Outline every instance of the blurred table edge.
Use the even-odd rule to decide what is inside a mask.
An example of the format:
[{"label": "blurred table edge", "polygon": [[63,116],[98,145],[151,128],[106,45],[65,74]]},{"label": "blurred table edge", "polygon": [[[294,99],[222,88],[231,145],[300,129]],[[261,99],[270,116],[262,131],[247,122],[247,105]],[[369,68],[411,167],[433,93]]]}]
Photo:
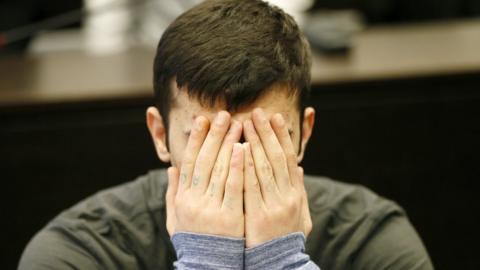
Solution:
[{"label": "blurred table edge", "polygon": [[[353,47],[347,55],[329,56],[314,52],[312,67],[312,85],[316,86],[367,81],[385,80],[470,73],[480,73],[480,19],[371,27],[353,37]],[[153,96],[153,87],[152,78],[155,49],[136,47],[122,53],[101,56],[89,54],[81,50],[67,50],[4,58],[0,60],[0,107],[70,103],[89,101],[114,100],[133,98],[149,98]]]},{"label": "blurred table edge", "polygon": [[378,80],[387,80],[418,77],[425,77],[480,72],[480,19],[450,21],[378,26],[369,28],[353,37],[351,50],[347,56],[327,56],[313,53],[312,84],[316,85]]}]

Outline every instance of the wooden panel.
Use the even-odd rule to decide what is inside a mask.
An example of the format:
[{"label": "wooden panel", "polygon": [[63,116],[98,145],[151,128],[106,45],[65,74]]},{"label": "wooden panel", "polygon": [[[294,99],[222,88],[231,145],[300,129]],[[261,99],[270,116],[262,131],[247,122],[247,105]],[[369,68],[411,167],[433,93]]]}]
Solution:
[{"label": "wooden panel", "polygon": [[379,26],[370,28],[354,37],[352,50],[348,56],[328,56],[314,55],[312,74],[312,83],[317,85],[332,83],[408,78],[426,76],[453,74],[459,74],[480,71],[480,20],[474,20],[390,26]]}]

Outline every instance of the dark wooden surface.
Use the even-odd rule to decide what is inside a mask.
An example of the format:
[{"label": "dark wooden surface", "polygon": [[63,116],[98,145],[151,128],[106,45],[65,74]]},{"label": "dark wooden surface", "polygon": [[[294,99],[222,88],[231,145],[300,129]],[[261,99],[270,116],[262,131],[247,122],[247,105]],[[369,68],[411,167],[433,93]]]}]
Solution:
[{"label": "dark wooden surface", "polygon": [[478,194],[480,171],[478,154],[480,150],[480,126],[478,121],[480,114],[480,73],[466,75],[434,77],[405,80],[367,82],[353,85],[334,85],[316,90],[313,101],[317,110],[317,125],[304,163],[305,171],[315,174],[325,175],[348,182],[359,183],[372,189],[378,193],[399,203],[406,211],[424,241],[437,269],[479,269],[480,265],[474,250],[480,238],[478,234],[480,206]]},{"label": "dark wooden surface", "polygon": [[[364,60],[357,50],[346,58],[327,58],[316,56],[313,73],[312,105],[317,109],[316,127],[303,164],[307,173],[324,175],[343,181],[362,184],[402,205],[423,239],[438,269],[479,269],[480,263],[476,256],[476,245],[479,241],[477,230],[480,224],[477,220],[480,202],[477,195],[480,172],[480,127],[478,120],[480,113],[480,63],[462,56],[463,63],[437,63],[434,57],[428,70],[425,58],[419,60],[417,72],[407,72],[415,62],[405,60],[387,72],[380,65]],[[150,81],[152,51],[141,50],[118,56],[90,57],[78,52],[65,52],[59,55],[45,55],[0,61],[0,176],[3,194],[0,198],[2,225],[0,260],[4,269],[14,269],[23,248],[36,231],[62,210],[101,189],[126,182],[151,169],[164,166],[156,157],[144,123],[145,108],[152,103]],[[472,29],[469,23],[465,31],[470,34]],[[399,44],[399,33],[392,36]],[[472,59],[479,56],[470,50]],[[373,35],[372,40],[386,37]]]}]

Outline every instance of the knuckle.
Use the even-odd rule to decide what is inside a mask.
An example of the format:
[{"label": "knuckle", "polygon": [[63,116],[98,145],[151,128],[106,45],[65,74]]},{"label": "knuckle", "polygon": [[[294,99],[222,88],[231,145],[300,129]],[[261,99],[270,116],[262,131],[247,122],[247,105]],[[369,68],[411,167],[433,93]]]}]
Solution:
[{"label": "knuckle", "polygon": [[288,163],[293,164],[297,164],[297,156],[293,153],[289,153],[286,155],[286,159]]},{"label": "knuckle", "polygon": [[194,166],[195,162],[193,158],[189,157],[186,157],[182,162],[182,167],[189,167]]},{"label": "knuckle", "polygon": [[300,205],[301,201],[293,196],[286,199],[285,204],[286,208],[289,213],[293,213],[297,212],[300,207]]},{"label": "knuckle", "polygon": [[208,155],[205,150],[206,149],[202,149],[198,154],[196,162],[196,164],[203,165],[205,158],[209,157],[208,156]]},{"label": "knuckle", "polygon": [[239,189],[238,185],[236,185],[233,181],[229,180],[230,181],[227,181],[225,185],[226,185],[226,189],[230,191],[231,192],[235,192],[239,191]]},{"label": "knuckle", "polygon": [[234,211],[236,210],[235,203],[236,200],[234,199],[230,196],[229,196],[227,197],[226,197],[223,203],[223,209],[226,210],[222,216],[223,217],[227,219],[229,221],[233,221],[233,217],[234,218],[238,216],[237,213],[239,211]]},{"label": "knuckle", "polygon": [[274,162],[278,163],[280,164],[285,162],[285,157],[283,153],[284,152],[278,151],[274,153],[273,154],[273,158]]},{"label": "knuckle", "polygon": [[260,141],[259,136],[254,133],[249,133],[248,136],[248,140],[252,145],[253,148],[258,147],[259,147]]},{"label": "knuckle", "polygon": [[268,128],[270,127],[269,120],[268,122],[267,118],[261,117],[262,118],[257,118],[258,123],[263,127],[261,128]]},{"label": "knuckle", "polygon": [[214,125],[210,130],[208,136],[214,138],[218,138],[222,135],[223,131],[222,127],[220,126]]},{"label": "knuckle", "polygon": [[196,167],[200,168],[204,168],[208,159],[208,154],[204,152],[206,151],[201,151],[198,156],[196,162]]},{"label": "knuckle", "polygon": [[231,143],[236,142],[237,137],[239,134],[240,133],[239,130],[230,128],[227,133],[226,136],[226,141]]},{"label": "knuckle", "polygon": [[221,177],[222,176],[224,171],[224,167],[222,163],[218,163],[218,161],[214,166],[212,172],[212,178],[216,179]]},{"label": "knuckle", "polygon": [[250,184],[250,188],[254,189],[252,190],[256,192],[261,192],[261,188],[259,183],[257,179],[250,179],[248,183]]},{"label": "knuckle", "polygon": [[241,166],[243,162],[244,161],[238,158],[232,157],[230,163],[230,167],[235,169],[239,169]]},{"label": "knuckle", "polygon": [[246,162],[246,165],[249,167],[254,167],[254,161],[250,158],[248,158]]},{"label": "knuckle", "polygon": [[214,197],[214,196],[216,192],[215,183],[216,185],[215,181],[211,181],[208,189],[208,196],[210,197]]},{"label": "knuckle", "polygon": [[265,161],[264,161],[261,166],[261,171],[265,174],[269,175],[272,174],[272,169],[269,163]]},{"label": "knuckle", "polygon": [[193,131],[192,131],[190,135],[190,139],[194,142],[197,142],[201,140],[202,136],[202,132],[195,130]]},{"label": "knuckle", "polygon": [[265,185],[265,191],[268,192],[274,192],[275,188],[274,180],[273,177],[269,177],[269,178],[266,184]]}]

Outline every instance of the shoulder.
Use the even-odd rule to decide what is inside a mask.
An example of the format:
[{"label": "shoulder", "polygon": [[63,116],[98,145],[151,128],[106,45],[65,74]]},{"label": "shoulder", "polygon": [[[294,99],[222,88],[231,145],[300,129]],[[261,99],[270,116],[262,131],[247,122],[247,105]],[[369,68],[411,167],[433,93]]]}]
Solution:
[{"label": "shoulder", "polygon": [[167,183],[165,170],[153,170],[144,175],[140,176],[134,180],[117,186],[102,190],[87,198],[70,208],[62,212],[48,224],[46,228],[54,227],[60,225],[71,227],[77,225],[81,227],[88,226],[92,229],[100,231],[111,225],[128,223],[135,226],[142,222],[145,218],[149,217],[151,212],[160,212],[164,210],[165,204],[164,197]]},{"label": "shoulder", "polygon": [[306,175],[304,180],[309,200],[310,211],[316,213],[333,212],[339,218],[346,221],[350,221],[358,219],[367,215],[371,217],[375,217],[393,213],[404,214],[403,209],[394,202],[378,195],[369,189],[361,185],[341,182],[326,177]]},{"label": "shoulder", "polygon": [[80,202],[71,208],[61,213],[56,220],[73,216],[77,218],[79,213],[85,212],[98,214],[115,215],[121,215],[130,220],[134,220],[137,216],[149,211],[157,211],[164,208],[164,197],[167,185],[167,177],[164,169],[150,171],[146,174],[138,177],[132,181],[100,191]]},{"label": "shoulder", "polygon": [[[119,266],[134,270],[141,259],[143,264],[149,265],[149,256],[162,256],[158,249],[159,245],[165,244],[160,242],[169,240],[164,227],[165,206],[164,199],[167,182],[165,170],[155,170],[132,181],[115,187],[100,191],[70,208],[64,211],[55,218],[33,238],[27,246],[22,257],[20,266],[26,269],[30,266],[43,264],[52,265],[58,265],[62,262],[81,268],[89,263],[93,265],[97,264],[102,268],[115,268]],[[152,254],[148,252],[157,252],[158,254]]]},{"label": "shoulder", "polygon": [[305,176],[305,185],[309,199],[309,205],[313,223],[313,229],[307,242],[307,250],[315,261],[325,269],[432,269],[430,259],[420,238],[411,224],[404,210],[396,203],[377,194],[364,186],[340,182],[328,178],[315,176]]}]

